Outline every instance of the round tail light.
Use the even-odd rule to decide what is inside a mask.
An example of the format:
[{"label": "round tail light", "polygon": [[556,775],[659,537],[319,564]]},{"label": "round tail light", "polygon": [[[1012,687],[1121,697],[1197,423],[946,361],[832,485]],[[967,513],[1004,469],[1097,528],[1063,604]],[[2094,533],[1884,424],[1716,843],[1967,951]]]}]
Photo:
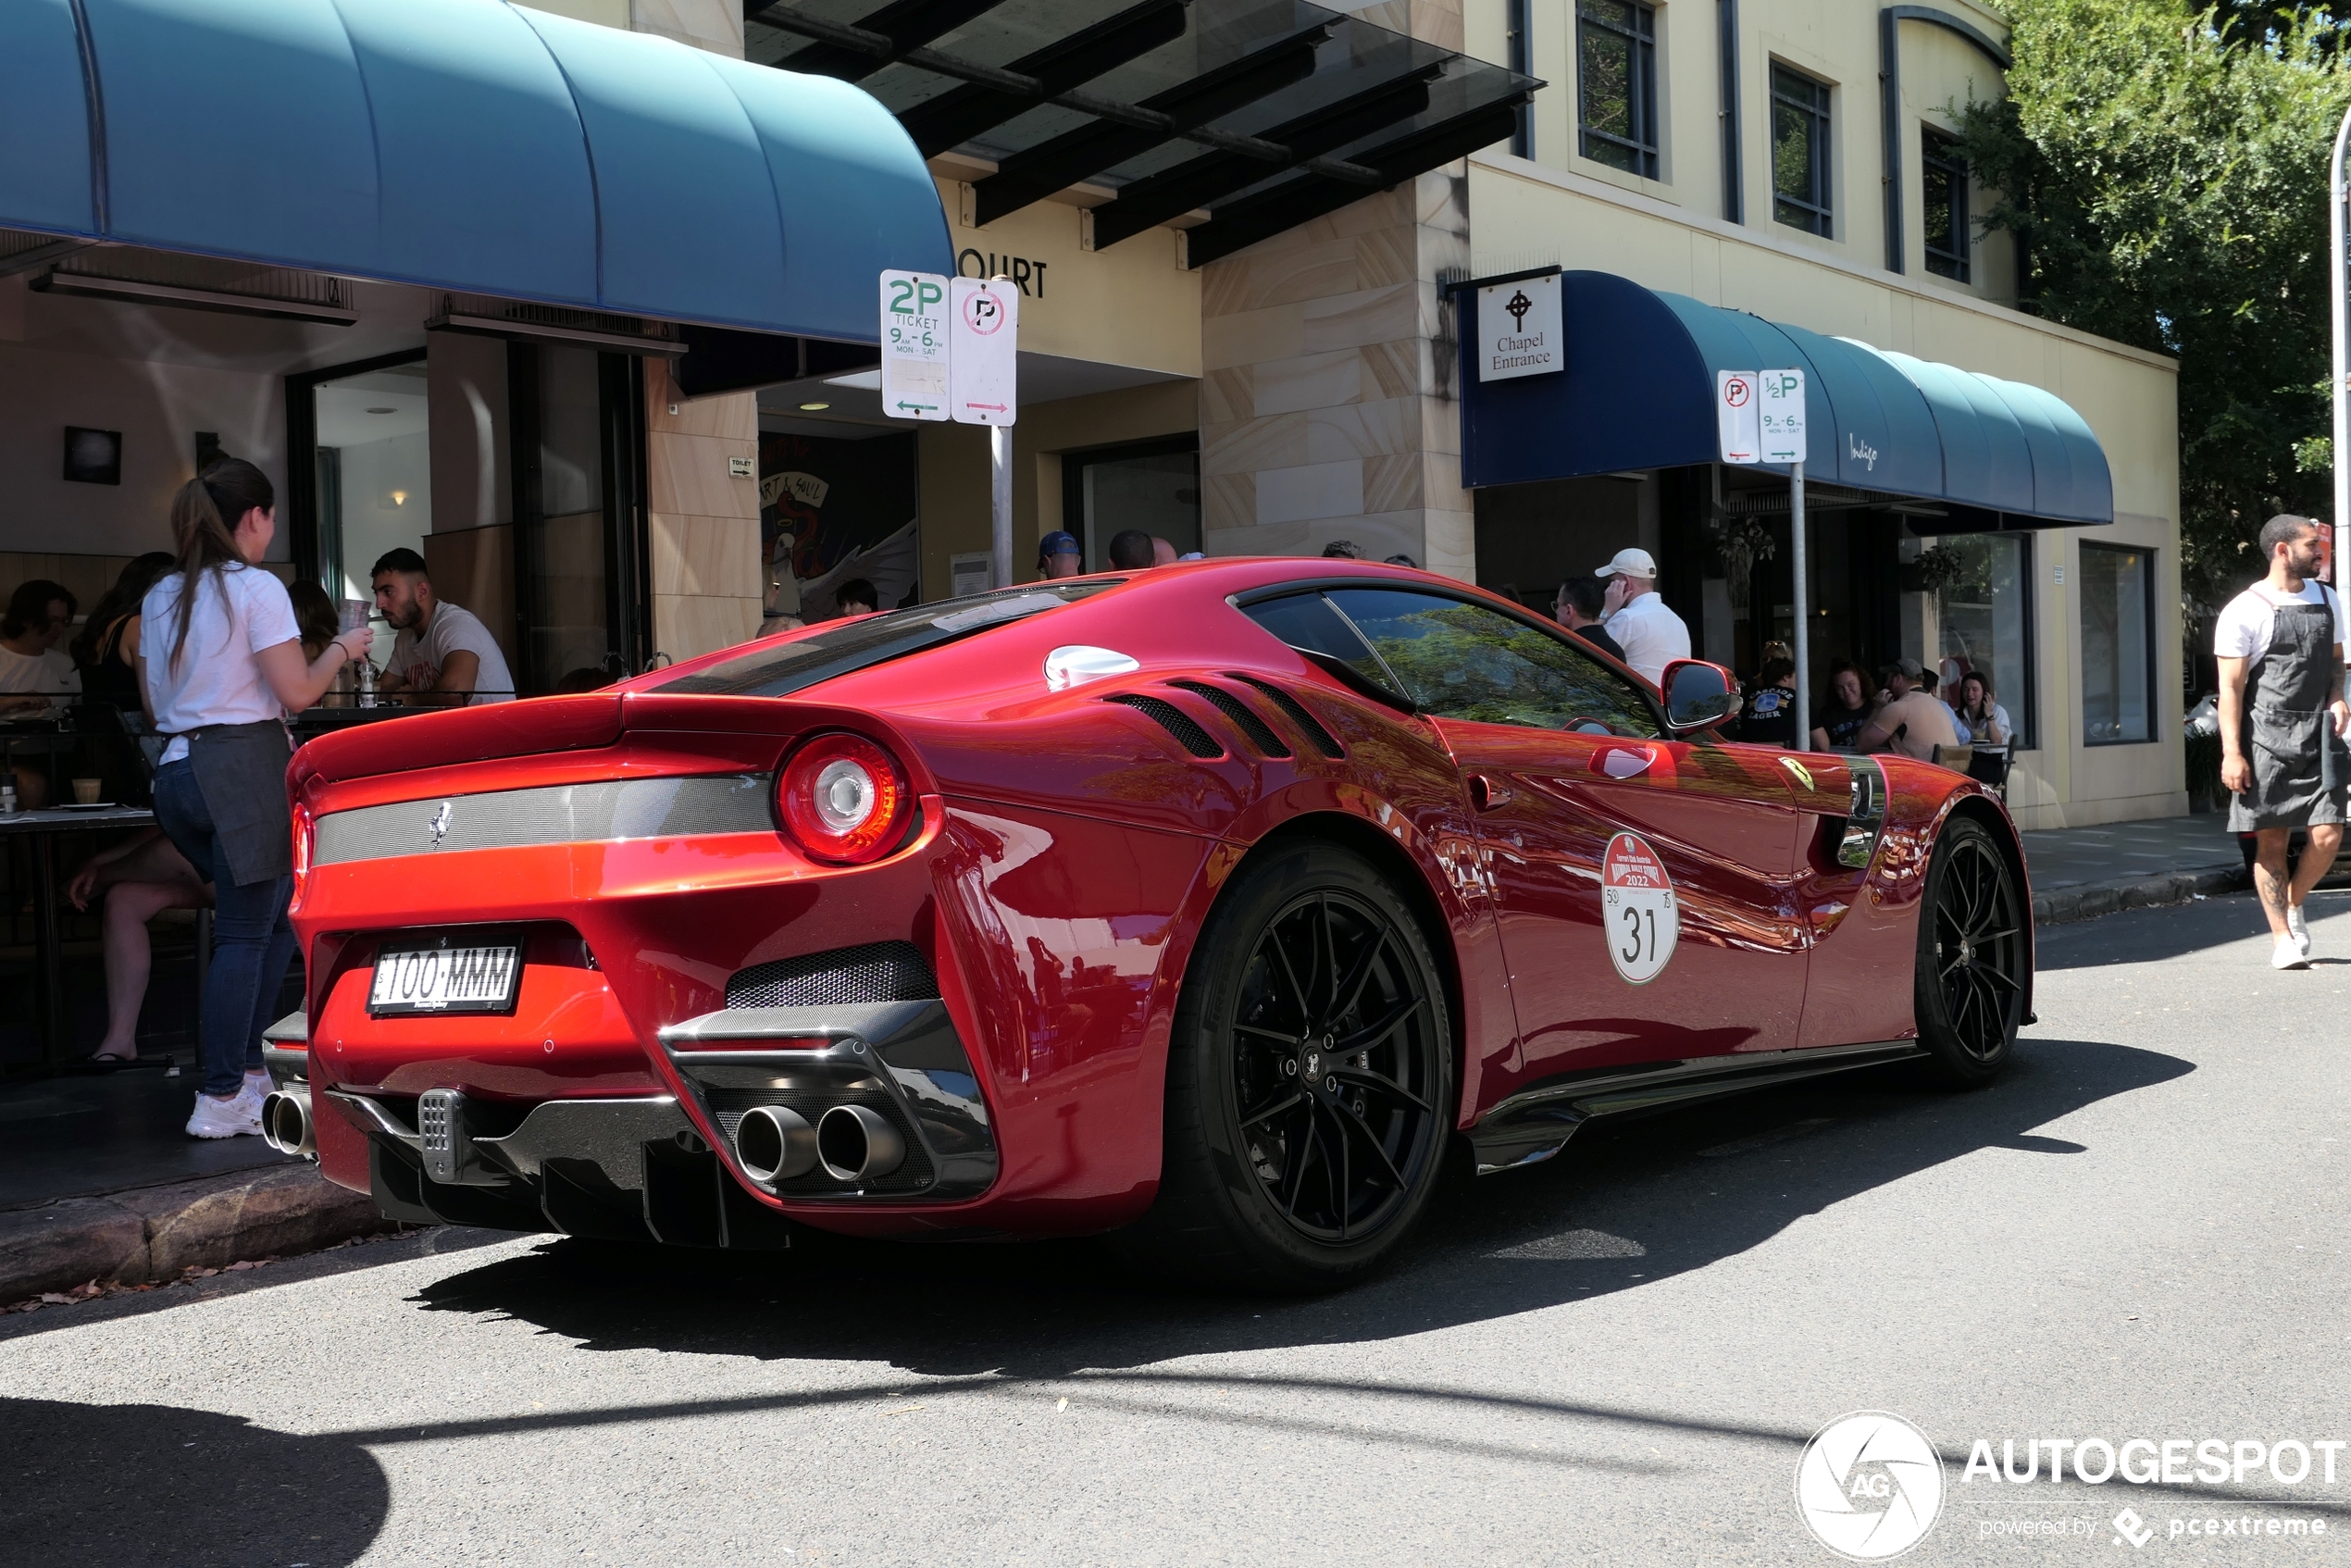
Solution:
[{"label": "round tail light", "polygon": [[861,736],[833,732],[810,740],[791,754],[779,774],[777,790],[779,811],[790,834],[813,857],[839,864],[859,864],[877,859],[898,846],[913,809],[913,792],[903,771],[888,751]]}]

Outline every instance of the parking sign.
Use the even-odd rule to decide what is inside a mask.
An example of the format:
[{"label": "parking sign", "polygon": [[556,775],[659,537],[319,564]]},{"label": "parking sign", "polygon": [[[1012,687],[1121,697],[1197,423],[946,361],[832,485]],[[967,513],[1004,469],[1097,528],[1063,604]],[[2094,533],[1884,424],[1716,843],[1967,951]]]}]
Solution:
[{"label": "parking sign", "polygon": [[950,383],[949,280],[943,276],[916,272],[885,271],[880,274],[881,390],[884,412],[895,417],[939,422],[949,419]]}]

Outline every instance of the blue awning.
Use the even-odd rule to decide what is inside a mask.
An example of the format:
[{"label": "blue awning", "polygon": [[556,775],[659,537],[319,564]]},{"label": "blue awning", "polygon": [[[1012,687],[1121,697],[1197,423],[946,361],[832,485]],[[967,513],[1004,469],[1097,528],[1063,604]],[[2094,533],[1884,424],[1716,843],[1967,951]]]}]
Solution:
[{"label": "blue awning", "polygon": [[877,340],[876,275],[887,268],[952,271],[947,227],[931,178],[910,139],[882,105],[852,84],[723,58],[655,36],[624,32],[491,0],[8,0],[0,6],[0,226],[722,327],[871,342]]},{"label": "blue awning", "polygon": [[1993,514],[2009,526],[2106,524],[2113,520],[2111,479],[2104,453],[2085,422],[2066,403],[2045,391],[1650,290],[1613,274],[1570,270],[1561,276],[1565,368],[1561,373],[1478,382],[1474,323],[1463,317],[1463,483],[1474,487],[1714,462],[1718,453],[1714,403],[1717,371],[1794,367],[1807,371],[1808,479]]}]

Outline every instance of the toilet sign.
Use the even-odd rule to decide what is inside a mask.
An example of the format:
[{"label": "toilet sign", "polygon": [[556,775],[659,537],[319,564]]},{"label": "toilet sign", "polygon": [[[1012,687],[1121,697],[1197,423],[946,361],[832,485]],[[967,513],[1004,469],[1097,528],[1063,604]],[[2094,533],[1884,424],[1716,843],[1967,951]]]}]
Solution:
[{"label": "toilet sign", "polygon": [[1678,941],[1678,899],[1661,856],[1638,835],[1622,832],[1613,835],[1604,853],[1602,885],[1602,937],[1614,969],[1628,982],[1641,985],[1655,978],[1668,964]]},{"label": "toilet sign", "polygon": [[1718,372],[1718,442],[1723,463],[1749,465],[1760,461],[1760,429],[1756,372],[1725,370]]},{"label": "toilet sign", "polygon": [[1016,348],[1019,288],[1009,280],[960,278],[951,280],[950,351],[950,410],[953,420],[968,424],[1011,427],[1016,420]]},{"label": "toilet sign", "polygon": [[949,280],[943,276],[919,272],[884,271],[879,276],[881,372],[880,388],[884,412],[891,417],[927,421],[950,419]]}]

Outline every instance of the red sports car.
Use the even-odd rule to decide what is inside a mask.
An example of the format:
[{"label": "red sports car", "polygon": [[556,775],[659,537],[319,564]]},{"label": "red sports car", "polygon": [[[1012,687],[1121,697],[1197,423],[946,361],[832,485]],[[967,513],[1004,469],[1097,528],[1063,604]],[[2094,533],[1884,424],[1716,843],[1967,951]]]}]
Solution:
[{"label": "red sports car", "polygon": [[1727,671],[1683,661],[1655,688],[1515,604],[1434,576],[1364,563],[1243,558],[1039,584],[816,626],[726,651],[601,691],[423,716],[315,740],[295,759],[296,926],[308,962],[307,1010],[273,1044],[269,1135],[397,1217],[702,1247],[785,1246],[796,1226],[910,1239],[1117,1231],[1132,1255],[1246,1286],[1312,1288],[1373,1266],[1408,1234],[1449,1157],[1497,1173],[1554,1155],[1586,1119],[1907,1057],[1961,1085],[1998,1073],[2031,1007],[2033,932],[2019,840],[1999,801],[1962,775],[1905,759],[1787,752],[1714,738],[1738,703]]}]

